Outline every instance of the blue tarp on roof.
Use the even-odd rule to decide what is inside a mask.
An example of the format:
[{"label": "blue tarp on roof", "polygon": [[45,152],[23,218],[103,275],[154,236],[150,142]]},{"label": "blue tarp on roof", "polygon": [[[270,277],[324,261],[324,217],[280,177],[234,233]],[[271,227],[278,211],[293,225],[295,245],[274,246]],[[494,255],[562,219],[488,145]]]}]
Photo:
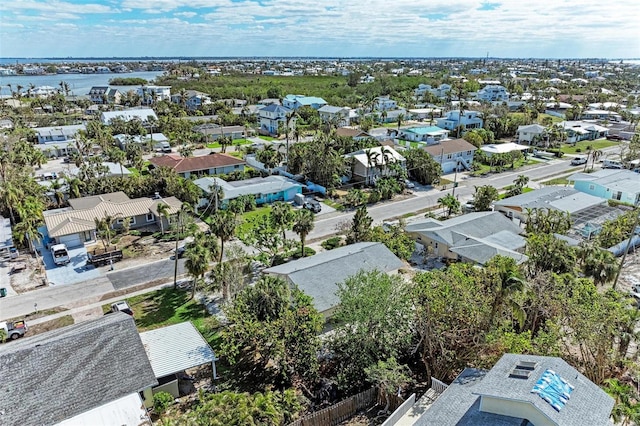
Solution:
[{"label": "blue tarp on roof", "polygon": [[552,406],[556,411],[560,411],[570,399],[570,395],[574,388],[574,386],[569,383],[553,370],[547,369],[536,383],[530,393],[535,393]]}]

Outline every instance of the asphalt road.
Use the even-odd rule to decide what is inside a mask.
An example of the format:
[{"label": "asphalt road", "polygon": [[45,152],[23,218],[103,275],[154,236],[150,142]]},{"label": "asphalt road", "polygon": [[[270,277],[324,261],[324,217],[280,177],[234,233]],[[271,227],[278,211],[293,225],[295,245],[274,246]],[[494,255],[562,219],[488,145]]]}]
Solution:
[{"label": "asphalt road", "polygon": [[[115,271],[105,274],[112,284],[115,290],[120,290],[129,287],[155,281],[165,281],[173,277],[174,273],[174,259],[167,259],[158,261],[145,265],[130,268],[120,271]],[[185,259],[178,259],[178,276],[186,272],[184,265]]]}]

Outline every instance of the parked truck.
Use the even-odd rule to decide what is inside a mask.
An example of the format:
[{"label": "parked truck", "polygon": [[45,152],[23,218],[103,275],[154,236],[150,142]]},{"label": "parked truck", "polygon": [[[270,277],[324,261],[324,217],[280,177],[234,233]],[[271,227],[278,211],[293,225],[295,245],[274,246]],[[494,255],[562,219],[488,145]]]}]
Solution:
[{"label": "parked truck", "polygon": [[87,253],[87,263],[91,264],[95,266],[100,266],[110,264],[122,260],[123,256],[122,250],[118,249],[107,251],[103,251],[101,252],[96,250]]},{"label": "parked truck", "polygon": [[105,312],[105,315],[117,312],[122,312],[128,315],[133,316],[134,314],[132,310],[126,301],[121,301],[111,304],[110,310]]},{"label": "parked truck", "polygon": [[6,338],[11,340],[15,340],[23,336],[27,332],[28,328],[25,321],[16,321],[14,322],[6,321],[4,322],[0,322],[0,329],[6,333]]}]

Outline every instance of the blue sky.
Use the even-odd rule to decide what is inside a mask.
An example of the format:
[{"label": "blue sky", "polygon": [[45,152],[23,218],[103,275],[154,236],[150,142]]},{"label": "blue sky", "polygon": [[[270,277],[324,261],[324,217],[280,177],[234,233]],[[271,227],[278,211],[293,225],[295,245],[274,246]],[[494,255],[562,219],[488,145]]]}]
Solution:
[{"label": "blue sky", "polygon": [[318,56],[345,57],[362,56],[445,57],[452,56],[479,57],[487,55],[498,57],[596,57],[625,58],[640,57],[640,0],[535,0],[530,2],[521,0],[484,1],[464,0],[0,0],[0,57],[145,56]]}]

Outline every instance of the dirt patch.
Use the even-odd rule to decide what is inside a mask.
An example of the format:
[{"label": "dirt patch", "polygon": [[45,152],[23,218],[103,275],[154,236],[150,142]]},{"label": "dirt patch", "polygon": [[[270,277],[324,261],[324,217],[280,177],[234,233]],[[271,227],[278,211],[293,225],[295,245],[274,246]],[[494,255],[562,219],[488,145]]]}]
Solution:
[{"label": "dirt patch", "polygon": [[[6,264],[10,269],[10,285],[18,294],[23,293],[47,286],[45,270],[41,257],[29,254],[21,254],[18,258]],[[24,265],[24,269],[12,271],[13,266],[21,265],[20,264]]]},{"label": "dirt patch", "polygon": [[48,309],[24,315],[26,316],[15,318],[9,319],[6,321],[16,321],[20,320],[31,321],[43,317],[56,314],[62,312],[67,311],[67,308],[59,307]]},{"label": "dirt patch", "polygon": [[95,307],[89,309],[78,312],[71,314],[75,324],[76,323],[82,322],[86,321],[99,318],[104,315],[103,310],[99,307]]},{"label": "dirt patch", "polygon": [[30,326],[26,335],[31,336],[49,331],[70,325],[75,323],[72,315],[66,315],[59,318],[54,319],[38,324]]}]

